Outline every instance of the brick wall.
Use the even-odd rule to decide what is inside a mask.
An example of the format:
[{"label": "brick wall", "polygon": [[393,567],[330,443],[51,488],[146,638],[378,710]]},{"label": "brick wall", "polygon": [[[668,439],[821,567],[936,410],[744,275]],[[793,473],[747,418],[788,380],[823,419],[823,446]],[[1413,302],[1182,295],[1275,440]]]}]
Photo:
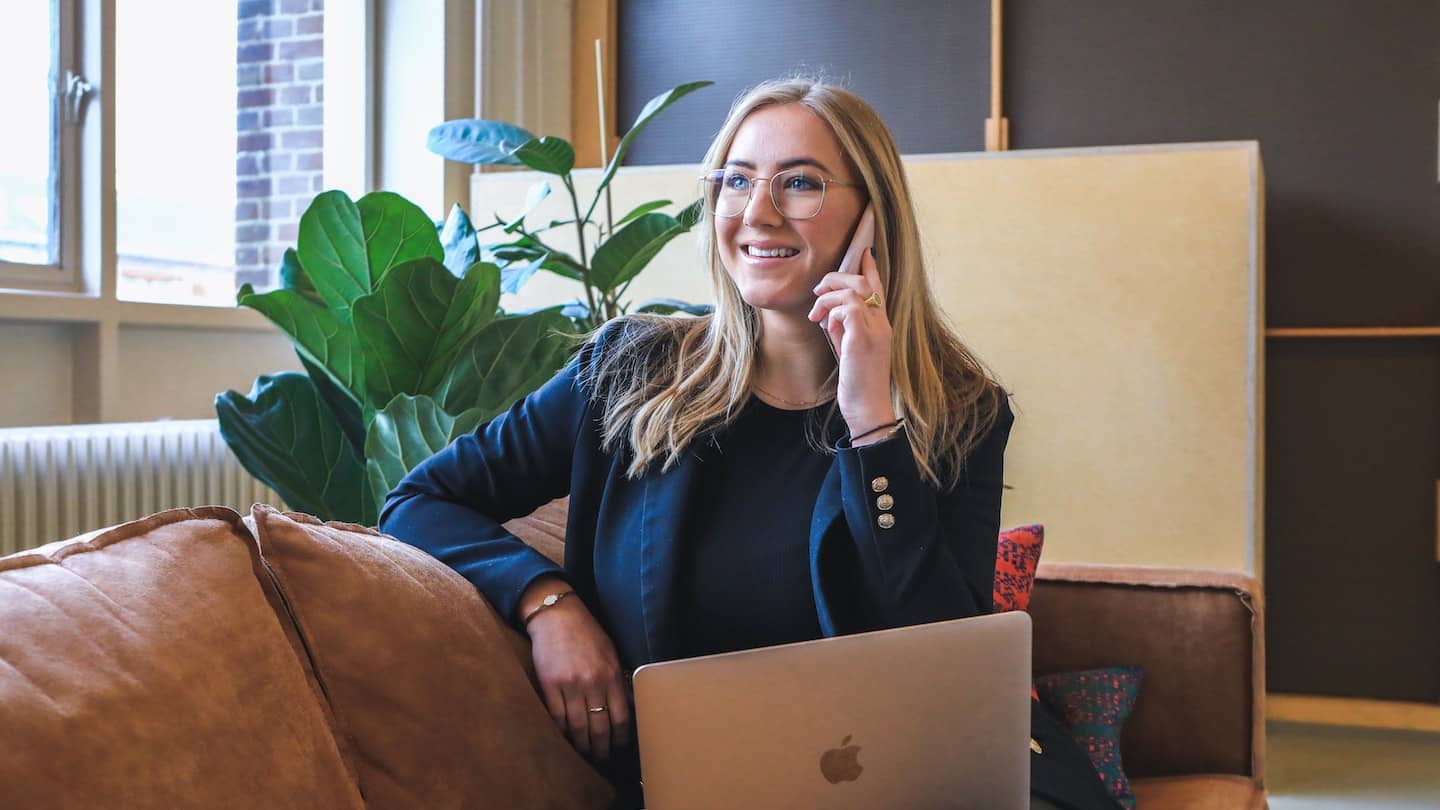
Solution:
[{"label": "brick wall", "polygon": [[276,272],[285,248],[294,247],[300,214],[322,188],[323,42],[323,0],[238,0],[238,40],[236,266],[238,283],[248,282],[264,289],[276,283]]}]

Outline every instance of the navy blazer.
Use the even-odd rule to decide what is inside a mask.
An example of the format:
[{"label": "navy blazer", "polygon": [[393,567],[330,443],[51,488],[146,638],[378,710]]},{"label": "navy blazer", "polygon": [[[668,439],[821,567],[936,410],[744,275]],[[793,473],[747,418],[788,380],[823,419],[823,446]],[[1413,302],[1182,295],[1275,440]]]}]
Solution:
[{"label": "navy blazer", "polygon": [[[512,624],[522,592],[537,578],[550,573],[568,580],[613,638],[626,670],[675,656],[676,644],[672,606],[679,549],[697,487],[699,462],[692,452],[664,473],[657,464],[636,480],[625,478],[630,452],[606,453],[600,449],[599,413],[581,373],[617,330],[610,329],[584,348],[565,369],[502,415],[462,437],[412,470],[388,497],[380,518],[380,530],[424,549],[471,581]],[[1013,416],[1006,404],[995,426],[970,455],[960,486],[941,493],[925,482],[904,436],[855,449],[842,440],[813,507],[809,541],[813,594],[821,629],[828,636],[971,616],[991,611],[1004,451]],[[568,493],[570,497],[563,569],[500,526]],[[881,528],[876,500],[881,490],[892,496],[893,528]],[[768,509],[766,492],[754,492],[752,500],[734,508]]]},{"label": "navy blazer", "polygon": [[[510,409],[416,466],[388,496],[380,517],[380,530],[426,551],[469,579],[506,620],[518,627],[517,609],[522,593],[538,576],[555,575],[567,580],[614,641],[626,674],[643,664],[676,657],[678,648],[672,610],[679,550],[697,491],[699,457],[689,452],[667,472],[654,465],[637,479],[626,479],[629,450],[606,453],[600,448],[600,407],[586,390],[593,363],[622,330],[611,326],[583,348],[561,372]],[[813,507],[809,536],[809,559],[814,600],[823,634],[833,636],[991,613],[1005,450],[1014,415],[1005,402],[994,426],[970,453],[958,486],[942,492],[924,481],[904,435],[855,449],[842,439]],[[1031,733],[1045,745],[1068,748],[1050,779],[1037,766],[1032,777],[1037,793],[1059,800],[1094,791],[1101,784],[1083,756],[1054,721],[1037,709]],[[563,569],[504,529],[501,524],[569,493]],[[881,528],[876,499],[882,490],[892,496],[893,527]],[[770,509],[766,492],[733,508]],[[1074,807],[1114,808],[1100,798]]]}]

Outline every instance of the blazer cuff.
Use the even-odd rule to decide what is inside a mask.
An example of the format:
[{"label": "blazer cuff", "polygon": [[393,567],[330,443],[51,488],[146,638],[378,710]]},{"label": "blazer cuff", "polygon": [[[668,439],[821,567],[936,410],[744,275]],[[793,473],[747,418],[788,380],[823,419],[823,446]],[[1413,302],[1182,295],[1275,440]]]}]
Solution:
[{"label": "blazer cuff", "polygon": [[846,438],[836,445],[840,462],[842,498],[847,502],[845,510],[857,537],[869,536],[877,540],[901,533],[908,535],[917,530],[928,530],[935,522],[933,491],[924,481],[912,447],[903,427],[892,436],[882,441],[858,447],[850,446]]},{"label": "blazer cuff", "polygon": [[514,587],[507,589],[501,597],[502,603],[494,606],[499,614],[504,617],[515,628],[523,631],[522,617],[518,615],[521,599],[526,589],[538,579],[545,576],[553,576],[563,579],[569,587],[574,588],[564,569],[537,551],[532,550],[532,554],[514,564],[512,574],[516,583]]}]

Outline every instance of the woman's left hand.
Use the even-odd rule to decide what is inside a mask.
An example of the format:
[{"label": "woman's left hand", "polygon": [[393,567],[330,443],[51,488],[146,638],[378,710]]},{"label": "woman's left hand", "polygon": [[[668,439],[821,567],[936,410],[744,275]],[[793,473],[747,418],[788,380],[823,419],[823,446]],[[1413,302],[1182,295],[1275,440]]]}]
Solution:
[{"label": "woman's left hand", "polygon": [[[821,324],[839,357],[837,402],[853,437],[895,420],[891,393],[891,353],[892,331],[887,315],[883,288],[872,251],[862,254],[860,274],[827,273],[814,289],[818,298],[808,316],[811,321]],[[866,299],[877,292],[881,301],[877,305],[867,304]]]}]

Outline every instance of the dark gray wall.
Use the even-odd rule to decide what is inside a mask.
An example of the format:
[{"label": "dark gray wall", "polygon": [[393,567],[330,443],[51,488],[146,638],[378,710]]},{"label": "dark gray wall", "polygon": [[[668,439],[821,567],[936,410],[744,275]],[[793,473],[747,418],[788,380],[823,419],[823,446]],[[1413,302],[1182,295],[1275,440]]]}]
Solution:
[{"label": "dark gray wall", "polygon": [[[989,72],[989,3],[984,0],[915,0],[885,4],[862,0],[735,0],[696,2],[669,0],[623,0],[619,7],[617,68],[618,122],[626,129],[649,99],[671,87],[688,81],[711,80],[717,84],[691,95],[658,117],[634,142],[627,156],[632,164],[698,163],[734,101],[745,89],[762,80],[801,71],[840,81],[866,98],[890,126],[903,153],[972,151],[984,148],[983,127],[975,126],[975,111],[988,109],[988,79],[973,81]],[[936,99],[934,89],[943,77],[960,77],[960,81],[943,80],[948,89],[943,99]]]},{"label": "dark gray wall", "polygon": [[[1440,98],[1440,0],[1104,0],[1100,2],[1013,0],[1006,3],[1005,94],[1013,149],[1258,139],[1267,176],[1267,317],[1270,326],[1440,325],[1440,186],[1436,144]],[[1271,338],[1267,347],[1266,513],[1269,673],[1271,691],[1440,702],[1440,563],[1436,562],[1435,482],[1440,476],[1440,339],[1298,341]],[[651,95],[681,81],[708,78],[720,83],[673,107],[635,147],[634,162],[697,162],[739,88],[802,63],[827,67],[878,107],[906,153],[981,150],[988,105],[988,6],[987,2],[669,2],[624,0],[621,13],[620,111],[627,122]],[[742,30],[749,43],[738,52],[728,32]]]}]

